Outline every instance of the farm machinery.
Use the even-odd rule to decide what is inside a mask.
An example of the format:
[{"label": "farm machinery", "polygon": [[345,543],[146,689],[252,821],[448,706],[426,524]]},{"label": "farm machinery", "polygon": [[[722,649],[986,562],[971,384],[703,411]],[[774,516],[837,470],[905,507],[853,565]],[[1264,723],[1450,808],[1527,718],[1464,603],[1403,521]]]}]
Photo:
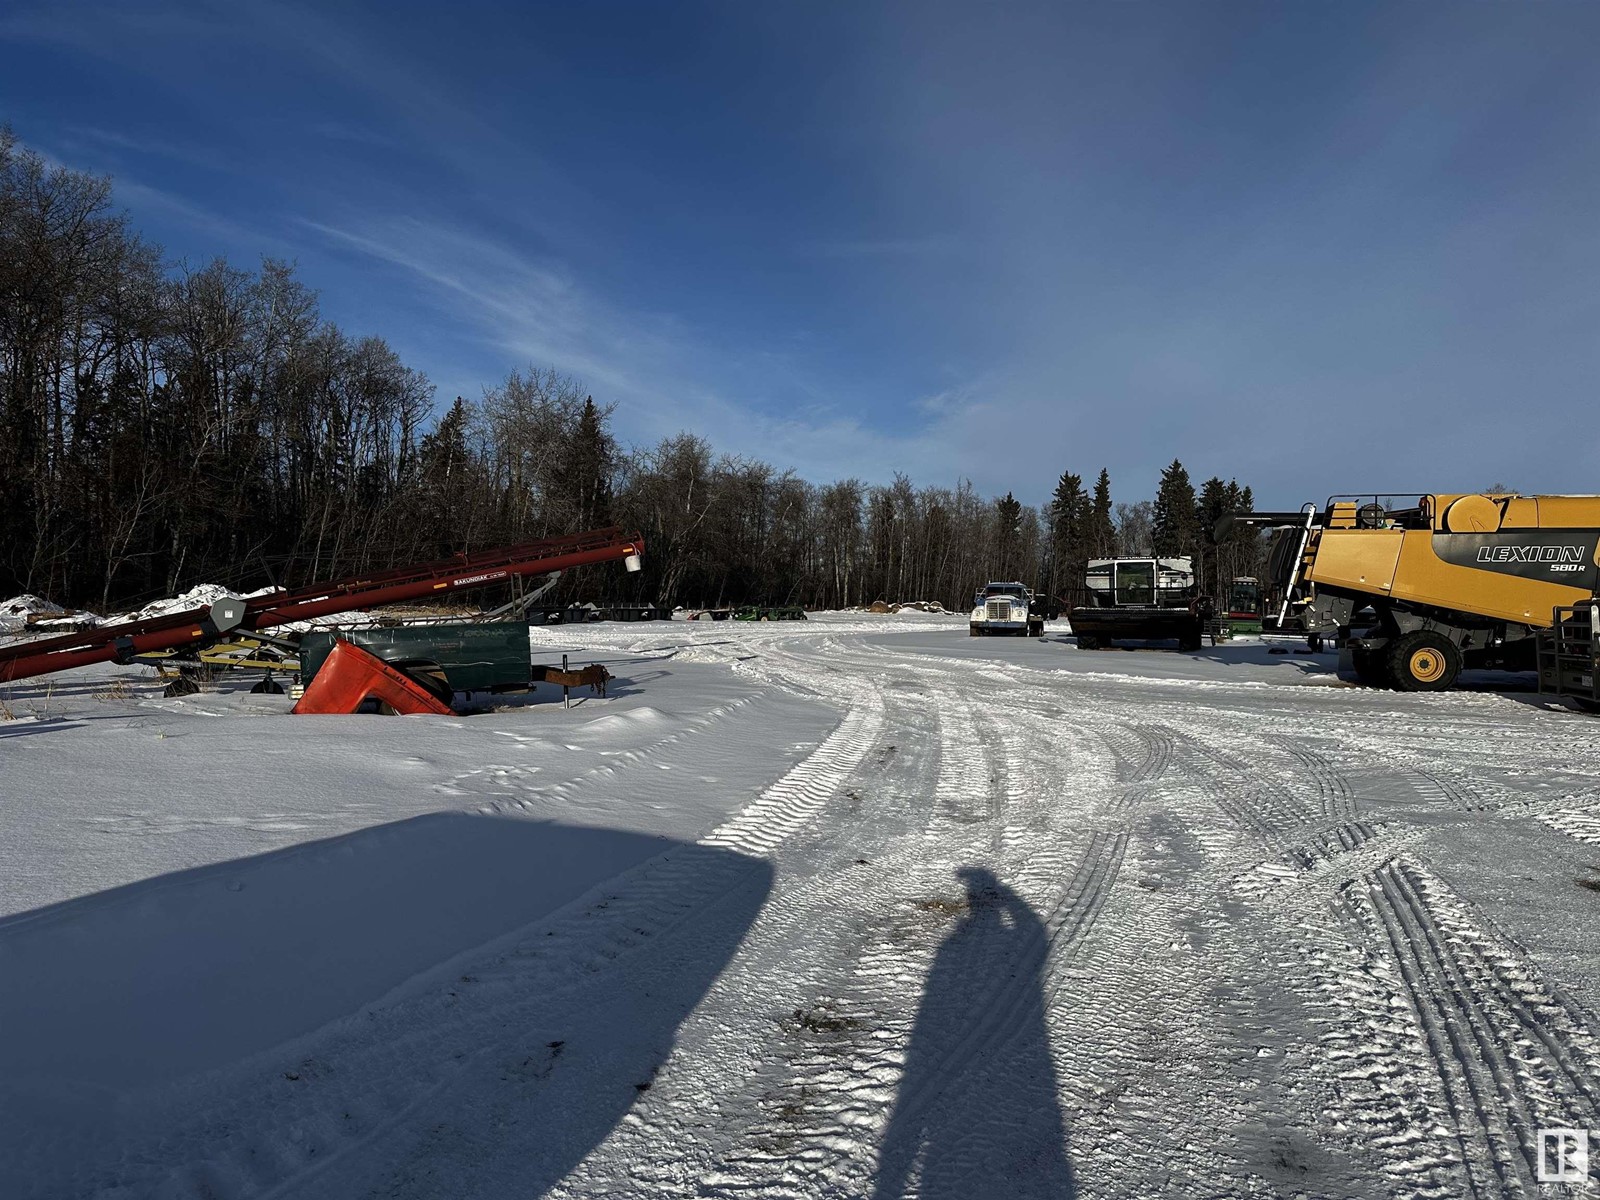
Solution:
[{"label": "farm machinery", "polygon": [[1232,579],[1228,588],[1225,608],[1222,616],[1228,636],[1257,635],[1263,632],[1264,598],[1259,580],[1250,576],[1237,576]]},{"label": "farm machinery", "polygon": [[[573,687],[587,686],[603,697],[612,675],[598,662],[573,671],[564,657],[560,668],[532,663],[526,623],[490,622],[379,627],[306,633],[299,642],[299,673],[304,691],[294,709],[296,713],[352,712],[369,700],[402,711],[449,712],[456,692],[495,694],[528,690],[535,682],[562,685],[564,697]],[[394,697],[396,688],[409,704],[403,710]]]},{"label": "farm machinery", "polygon": [[1071,608],[1068,618],[1080,649],[1107,649],[1118,639],[1153,641],[1176,640],[1181,651],[1198,650],[1213,613],[1211,603],[1197,592],[1192,560],[1186,557],[1162,558],[1123,557],[1091,560],[1087,565],[1086,580],[1087,603]]},{"label": "farm machinery", "polygon": [[1346,652],[1341,668],[1359,682],[1413,692],[1449,689],[1464,668],[1536,669],[1539,647],[1588,614],[1600,577],[1596,554],[1600,533],[1600,496],[1425,494],[1335,496],[1320,510],[1309,504],[1299,512],[1234,514],[1219,521],[1219,536],[1238,523],[1276,528],[1270,559],[1270,586],[1279,597],[1276,628],[1340,643]]},{"label": "farm machinery", "polygon": [[[273,671],[301,670],[300,656],[306,641],[304,621],[409,601],[438,600],[465,590],[540,575],[547,586],[558,573],[581,566],[621,560],[630,572],[641,569],[643,538],[615,527],[456,556],[448,559],[244,598],[229,597],[183,612],[120,622],[0,647],[0,684],[103,662],[146,662],[171,669],[247,667],[267,672],[255,691],[282,691],[271,677]],[[435,702],[456,681],[413,645],[410,654],[389,663],[353,642],[347,631],[332,639],[327,655],[338,649],[340,663],[358,665],[372,680],[373,695],[396,707],[381,691],[404,697],[431,696]],[[525,660],[528,646],[525,623],[502,625],[520,643]],[[436,640],[451,640],[445,630],[485,626],[422,626]],[[517,601],[499,612],[509,616]]]},{"label": "farm machinery", "polygon": [[1600,596],[1580,604],[1559,606],[1553,611],[1552,626],[1535,637],[1540,688],[1543,693],[1565,696],[1587,711],[1600,713],[1600,636]]}]

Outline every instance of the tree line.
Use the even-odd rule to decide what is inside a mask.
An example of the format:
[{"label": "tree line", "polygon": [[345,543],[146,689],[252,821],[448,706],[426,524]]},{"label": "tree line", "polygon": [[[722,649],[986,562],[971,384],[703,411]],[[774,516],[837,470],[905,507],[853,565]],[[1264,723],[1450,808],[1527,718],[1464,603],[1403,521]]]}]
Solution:
[{"label": "tree line", "polygon": [[1087,561],[1117,555],[1191,558],[1201,592],[1223,601],[1234,578],[1261,576],[1265,546],[1258,532],[1239,526],[1219,538],[1216,527],[1224,514],[1255,511],[1252,488],[1213,475],[1201,484],[1198,494],[1183,463],[1175,459],[1161,474],[1155,500],[1112,504],[1108,471],[1102,469],[1090,494],[1084,487],[1082,477],[1069,472],[1061,475],[1050,504],[1052,551],[1049,561],[1062,592],[1079,592]]},{"label": "tree line", "polygon": [[1253,566],[1254,545],[1210,537],[1216,514],[1251,504],[1250,490],[1213,477],[1196,492],[1179,462],[1166,469],[1155,500],[1115,504],[1103,469],[1090,490],[1068,472],[1045,507],[978,495],[970,483],[921,488],[900,474],[884,486],[848,479],[820,485],[760,461],[717,453],[704,438],[685,432],[648,447],[622,448],[612,431],[613,409],[553,370],[514,371],[474,401],[460,398],[436,413],[433,385],[379,337],[352,335],[329,322],[291,264],[269,259],[249,271],[223,261],[172,265],[112,207],[111,181],[49,164],[0,128],[0,597],[20,590],[103,611],[207,581],[290,585],[613,523],[642,531],[649,549],[640,575],[590,567],[562,583],[566,596],[696,606],[775,602],[825,608],[920,598],[962,609],[987,578],[1020,579],[1071,599],[1088,559],[1116,554],[1194,554],[1210,589]]}]

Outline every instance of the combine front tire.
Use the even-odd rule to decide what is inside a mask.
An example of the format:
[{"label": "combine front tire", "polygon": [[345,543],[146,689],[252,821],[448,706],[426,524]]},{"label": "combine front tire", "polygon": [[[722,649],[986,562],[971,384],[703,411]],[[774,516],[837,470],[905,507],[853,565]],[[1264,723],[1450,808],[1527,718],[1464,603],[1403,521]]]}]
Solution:
[{"label": "combine front tire", "polygon": [[1428,631],[1418,631],[1398,637],[1390,644],[1386,666],[1390,683],[1401,691],[1441,691],[1452,687],[1462,668],[1462,656],[1459,649],[1445,637]]}]

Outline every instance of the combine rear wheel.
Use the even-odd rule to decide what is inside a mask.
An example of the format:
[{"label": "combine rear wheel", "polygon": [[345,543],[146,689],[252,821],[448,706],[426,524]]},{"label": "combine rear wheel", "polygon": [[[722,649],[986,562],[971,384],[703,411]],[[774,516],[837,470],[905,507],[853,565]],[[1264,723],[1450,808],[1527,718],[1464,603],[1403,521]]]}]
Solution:
[{"label": "combine rear wheel", "polygon": [[1397,638],[1390,644],[1386,666],[1392,685],[1403,691],[1443,691],[1453,686],[1462,668],[1462,657],[1459,649],[1445,637],[1432,632],[1418,631]]}]

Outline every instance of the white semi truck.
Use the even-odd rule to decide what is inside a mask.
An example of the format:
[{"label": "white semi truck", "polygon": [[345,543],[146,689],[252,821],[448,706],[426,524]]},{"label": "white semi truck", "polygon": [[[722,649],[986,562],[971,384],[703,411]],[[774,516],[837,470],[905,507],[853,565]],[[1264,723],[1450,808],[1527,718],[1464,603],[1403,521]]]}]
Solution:
[{"label": "white semi truck", "polygon": [[1039,636],[1043,634],[1044,614],[1036,608],[1034,594],[1020,581],[989,583],[976,594],[970,617],[970,636]]}]

